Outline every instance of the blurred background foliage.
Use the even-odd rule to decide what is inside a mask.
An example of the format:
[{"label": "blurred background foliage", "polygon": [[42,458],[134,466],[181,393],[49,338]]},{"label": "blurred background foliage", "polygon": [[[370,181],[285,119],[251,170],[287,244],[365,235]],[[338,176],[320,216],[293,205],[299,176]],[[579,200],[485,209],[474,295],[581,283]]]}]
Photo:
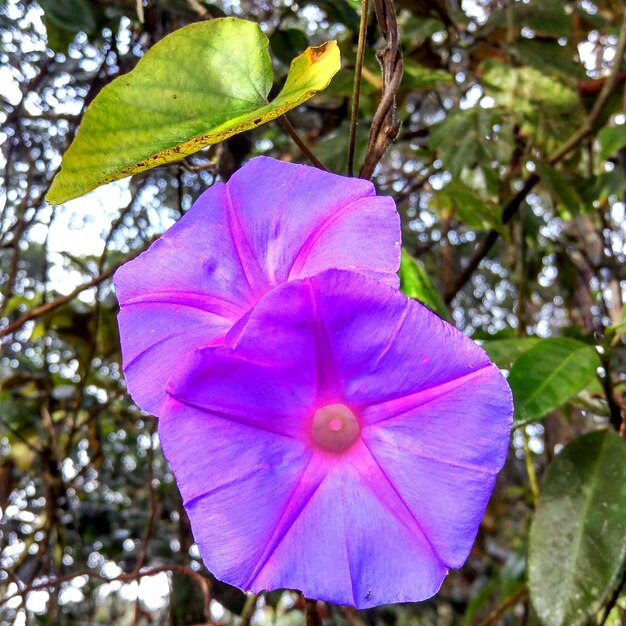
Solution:
[{"label": "blurred background foliage", "polygon": [[[402,288],[479,341],[509,377],[516,401],[516,423],[509,454],[467,565],[449,575],[438,595],[427,602],[356,611],[343,607],[321,607],[322,619],[335,626],[473,625],[616,625],[626,623],[625,559],[626,515],[626,290],[626,116],[624,112],[624,7],[621,0],[396,0],[395,5],[404,70],[385,129],[396,141],[373,160],[367,137],[387,83],[375,54],[389,42],[389,27],[381,29],[381,10],[394,4],[378,0],[367,20],[355,168],[369,161],[378,190],[395,198],[403,223]],[[121,371],[111,274],[181,216],[205,187],[230,176],[246,159],[259,153],[306,163],[306,157],[278,122],[271,122],[174,163],[144,172],[54,208],[43,200],[87,105],[113,78],[132,69],[147,49],[171,32],[191,22],[233,15],[258,22],[270,40],[277,94],[295,54],[333,38],[338,40],[344,66],[327,89],[287,115],[305,144],[330,171],[347,174],[350,117],[361,5],[353,0],[39,0],[4,0],[0,5],[0,415],[0,619],[2,624],[148,624],[303,625],[305,603],[296,592],[275,592],[254,598],[217,581],[202,567],[173,478],[159,448],[154,418],[141,412],[126,394]]]}]

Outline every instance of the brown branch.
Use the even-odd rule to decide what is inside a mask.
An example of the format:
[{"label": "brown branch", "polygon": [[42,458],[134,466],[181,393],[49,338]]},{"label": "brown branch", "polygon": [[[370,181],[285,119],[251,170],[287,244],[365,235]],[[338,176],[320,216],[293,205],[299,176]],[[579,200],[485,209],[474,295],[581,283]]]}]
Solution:
[{"label": "brown branch", "polygon": [[[625,11],[618,41],[616,48],[615,63],[610,74],[605,81],[601,91],[592,109],[579,129],[559,148],[546,159],[547,164],[555,165],[581,144],[593,131],[596,123],[619,80],[621,64],[626,50],[626,11]],[[499,231],[491,230],[476,250],[466,266],[449,290],[445,293],[445,300],[448,305],[469,280],[474,272],[493,247],[499,237]],[[512,219],[530,192],[541,178],[536,174],[532,174],[524,183],[523,187],[514,197],[504,209],[502,215],[502,221],[505,225]]]},{"label": "brown branch", "polygon": [[23,326],[27,322],[49,313],[70,302],[81,293],[89,289],[98,285],[103,281],[111,277],[116,270],[124,263],[138,256],[153,240],[152,238],[142,249],[129,257],[125,261],[102,272],[95,277],[85,283],[81,284],[68,294],[39,306],[33,308],[13,322],[9,324],[0,330],[0,337],[6,336],[14,332]]},{"label": "brown branch", "polygon": [[377,54],[381,63],[383,79],[383,88],[381,100],[372,120],[365,160],[358,176],[364,178],[370,178],[379,162],[389,146],[399,133],[400,123],[395,114],[396,106],[396,96],[403,74],[403,63],[399,40],[399,35],[394,3],[394,0],[374,0],[375,11],[380,28],[387,43],[384,49]]},{"label": "brown branch", "polygon": [[[200,589],[203,597],[203,608],[205,617],[209,615],[210,601],[210,584],[208,579],[185,565],[174,565],[159,566],[141,571],[123,574],[110,578],[98,573],[88,570],[80,571],[57,577],[51,580],[30,584],[10,595],[0,599],[0,607],[17,597],[22,597],[33,591],[56,588],[67,582],[83,576],[106,583],[115,582],[127,583],[164,572],[178,573],[188,577],[196,583]],[[1,569],[8,572],[6,568]]]}]

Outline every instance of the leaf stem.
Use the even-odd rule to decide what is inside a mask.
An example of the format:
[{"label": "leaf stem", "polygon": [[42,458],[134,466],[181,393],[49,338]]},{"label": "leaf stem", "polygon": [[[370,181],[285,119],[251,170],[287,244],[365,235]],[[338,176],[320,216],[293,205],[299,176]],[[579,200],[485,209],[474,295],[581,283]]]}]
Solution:
[{"label": "leaf stem", "polygon": [[283,128],[298,147],[314,166],[322,170],[327,171],[327,169],[315,155],[301,138],[293,126],[285,115],[281,115],[278,119]]},{"label": "leaf stem", "polygon": [[540,492],[536,473],[529,444],[529,438],[525,425],[520,428],[522,436],[525,464],[532,496],[533,506],[536,507],[540,496]]},{"label": "leaf stem", "polygon": [[359,104],[364,55],[367,24],[369,5],[369,0],[361,0],[361,13],[359,30],[357,54],[354,79],[349,137],[348,164],[348,176],[354,176],[354,162],[356,142],[356,134],[358,123]]}]

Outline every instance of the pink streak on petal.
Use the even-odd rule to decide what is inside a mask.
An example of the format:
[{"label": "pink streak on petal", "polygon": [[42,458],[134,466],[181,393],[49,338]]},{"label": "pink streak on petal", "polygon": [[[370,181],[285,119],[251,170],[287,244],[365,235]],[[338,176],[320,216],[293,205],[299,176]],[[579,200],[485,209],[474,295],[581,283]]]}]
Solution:
[{"label": "pink streak on petal", "polygon": [[[418,511],[422,525],[448,567],[460,567],[468,556],[498,472],[502,468],[507,452],[512,410],[510,391],[496,367],[482,369],[478,378],[470,380],[427,403],[419,404],[412,411],[406,407],[403,413],[387,420],[364,427],[362,437],[411,508]],[[414,470],[409,474],[405,471],[408,462]]]},{"label": "pink streak on petal", "polygon": [[259,156],[234,174],[229,183],[231,198],[239,213],[254,255],[267,270],[267,277],[273,285],[331,268],[345,268],[361,266],[382,280],[397,284],[396,272],[399,266],[400,223],[392,198],[376,197],[373,185],[368,181],[338,176],[309,167],[276,161]]},{"label": "pink streak on petal", "polygon": [[195,351],[186,357],[177,371],[172,374],[168,387],[168,394],[179,402],[227,422],[234,422],[286,437],[302,440],[306,439],[306,425],[314,405],[314,378],[311,372],[304,369],[294,373],[289,367],[281,367],[279,361],[273,364],[260,362],[253,356],[234,352],[229,347],[218,347]]},{"label": "pink streak on petal", "polygon": [[342,382],[345,403],[358,409],[420,392],[454,380],[490,364],[486,353],[466,336],[415,301],[407,298],[402,294],[375,281],[371,281],[356,273],[329,270],[309,279],[314,289],[318,291],[317,305],[320,317],[324,322],[338,378]]},{"label": "pink streak on petal", "polygon": [[360,409],[360,414],[367,425],[377,424],[411,412],[421,406],[447,395],[459,387],[470,384],[480,378],[490,366],[484,366],[477,370],[469,372],[458,377],[429,388],[419,390],[414,393],[384,400],[377,404],[372,403]]},{"label": "pink streak on petal", "polygon": [[310,502],[325,478],[328,468],[328,463],[324,458],[313,455],[304,471],[300,476],[289,498],[283,508],[278,522],[270,535],[265,538],[265,549],[261,555],[250,577],[242,586],[246,589],[257,589],[255,583],[289,531]]},{"label": "pink streak on petal", "polygon": [[201,346],[208,346],[222,340],[231,324],[230,320],[207,312],[201,309],[173,304],[145,302],[140,305],[125,306],[118,316],[120,332],[123,337],[122,350],[125,378],[132,397],[144,410],[158,414],[166,398],[165,387],[174,367],[189,352]]},{"label": "pink streak on petal", "polygon": [[286,524],[280,527],[281,540],[273,543],[271,553],[252,585],[252,591],[285,586],[301,590],[307,596],[341,604],[349,604],[364,608],[384,603],[421,600],[433,595],[441,584],[447,570],[436,557],[403,504],[393,495],[388,495],[389,485],[362,443],[340,462],[327,465],[325,478],[319,483],[309,481],[310,488],[294,497],[294,506]]}]

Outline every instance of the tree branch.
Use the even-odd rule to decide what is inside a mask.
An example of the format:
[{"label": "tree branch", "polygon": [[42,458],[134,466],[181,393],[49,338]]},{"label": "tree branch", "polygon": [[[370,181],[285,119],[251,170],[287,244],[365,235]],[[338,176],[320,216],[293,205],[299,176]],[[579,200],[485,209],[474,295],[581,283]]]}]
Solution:
[{"label": "tree branch", "polygon": [[102,272],[87,282],[80,285],[68,294],[46,303],[31,309],[26,313],[0,330],[0,337],[6,336],[14,332],[23,326],[27,322],[42,316],[70,302],[81,293],[89,289],[98,285],[105,280],[111,277],[116,270],[124,263],[138,256],[155,239],[153,238],[139,251],[132,255],[121,263]]}]

